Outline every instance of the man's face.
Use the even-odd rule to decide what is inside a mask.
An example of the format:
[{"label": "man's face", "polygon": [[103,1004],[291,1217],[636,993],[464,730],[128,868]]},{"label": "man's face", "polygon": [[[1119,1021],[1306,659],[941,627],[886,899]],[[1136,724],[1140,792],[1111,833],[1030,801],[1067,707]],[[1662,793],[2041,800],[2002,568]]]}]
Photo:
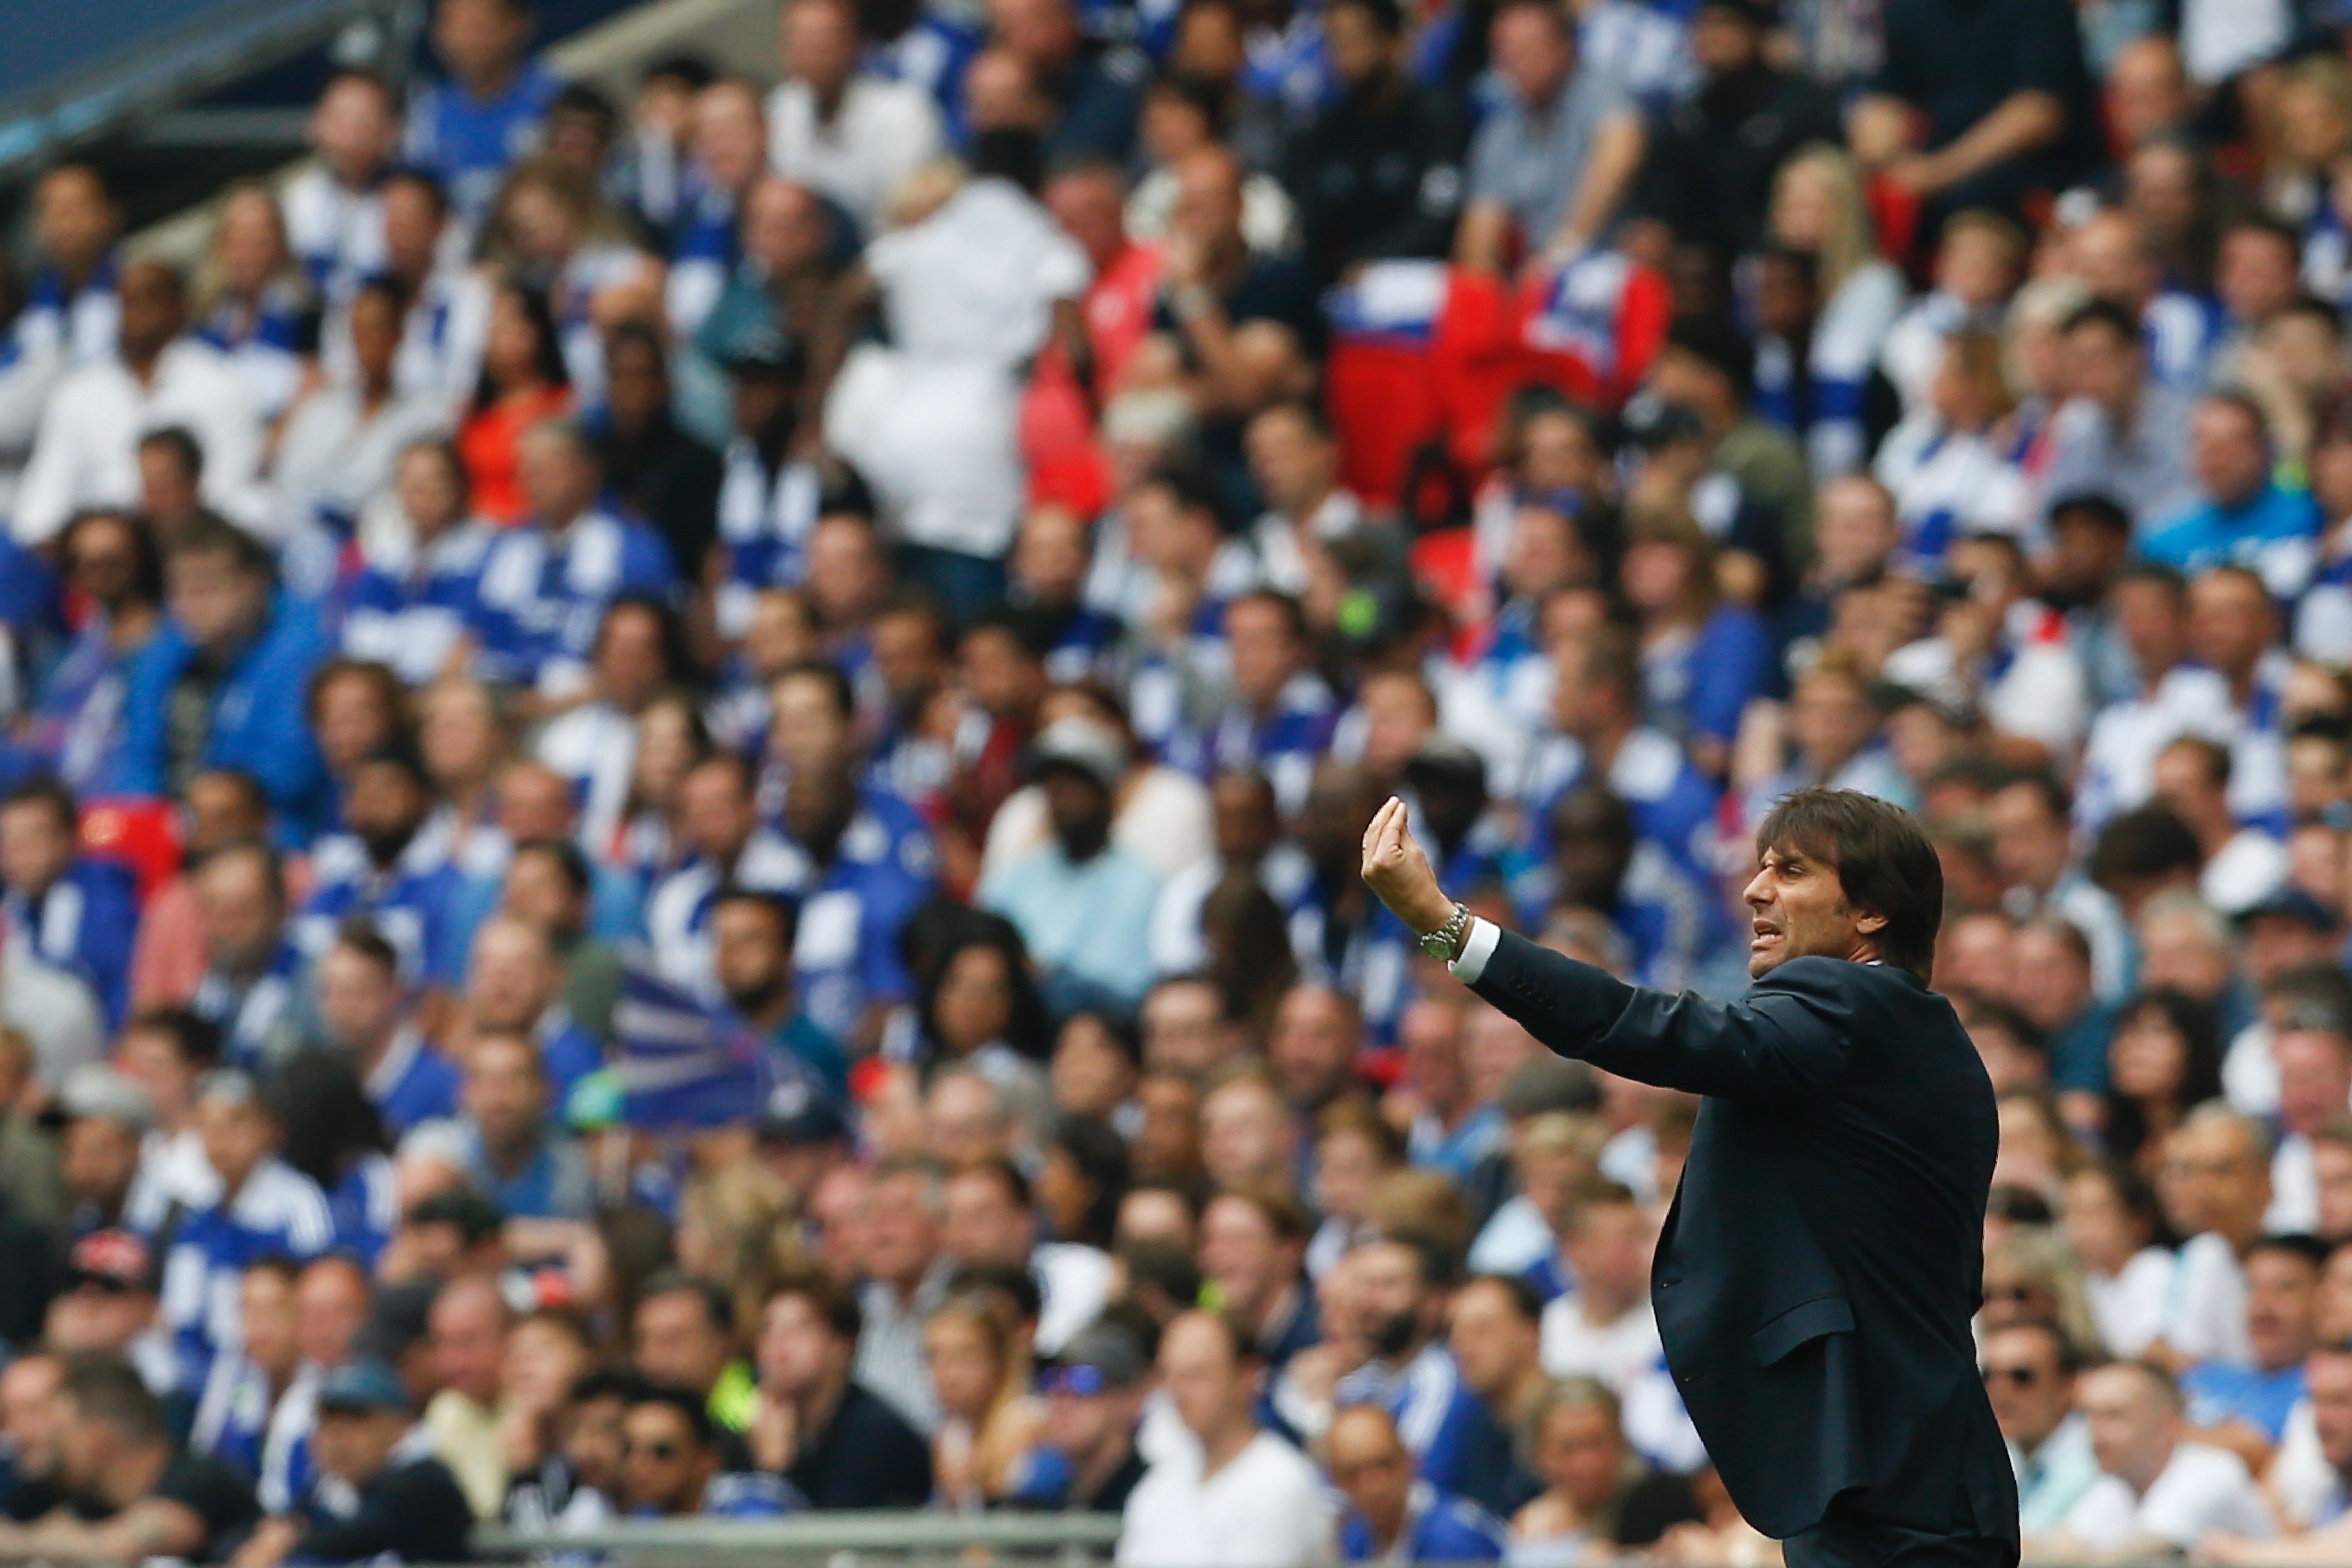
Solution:
[{"label": "man's face", "polygon": [[9,889],[31,898],[43,896],[71,862],[76,847],[71,826],[60,821],[47,801],[26,800],[0,810],[0,879]]},{"label": "man's face", "polygon": [[1357,1513],[1388,1529],[1403,1518],[1414,1476],[1413,1458],[1400,1439],[1391,1420],[1375,1406],[1360,1406],[1340,1413],[1328,1435],[1328,1466],[1331,1478]]},{"label": "man's face", "polygon": [[2330,1118],[2342,1114],[2352,1100],[2352,1047],[2342,1037],[2325,1029],[2296,1028],[2284,1031],[2273,1037],[2273,1052],[2280,1072],[2279,1118],[2289,1131],[2308,1136]]},{"label": "man's face", "polygon": [[497,1146],[515,1146],[536,1135],[546,1110],[547,1091],[534,1049],[528,1041],[500,1037],[478,1043],[467,1064],[461,1090],[464,1110],[478,1124],[486,1141]]},{"label": "man's face", "polygon": [[2267,483],[2270,465],[2261,426],[2249,410],[2231,401],[2209,401],[2200,405],[2192,419],[2190,463],[2193,475],[2207,495],[2223,507],[2237,507],[2252,500]]},{"label": "man's face", "polygon": [[98,179],[87,169],[72,165],[50,173],[37,187],[34,227],[42,254],[77,274],[92,267],[114,239],[117,220],[115,212]]},{"label": "man's face", "polygon": [[2352,1238],[2352,1147],[2332,1141],[2314,1144],[2314,1164],[2318,1194],[2318,1234],[2332,1239]]},{"label": "man's face", "polygon": [[1397,1243],[1377,1242],[1358,1250],[1355,1281],[1376,1352],[1385,1359],[1395,1360],[1413,1348],[1425,1329],[1432,1295],[1412,1249]]},{"label": "man's face", "polygon": [[743,849],[757,824],[755,805],[742,785],[740,771],[730,763],[704,765],[688,773],[679,786],[678,811],[682,837],[698,852],[722,862],[731,862]]},{"label": "man's face", "polygon": [[486,924],[475,939],[467,993],[478,1026],[522,1033],[535,1028],[542,1013],[554,998],[562,982],[562,971],[550,953],[544,937],[519,921],[502,920]]},{"label": "man's face", "polygon": [[1267,1044],[1267,1064],[1286,1098],[1301,1106],[1318,1106],[1339,1093],[1350,1075],[1360,1046],[1359,1033],[1344,1002],[1333,993],[1318,986],[1299,986],[1286,994],[1278,1007]]},{"label": "man's face", "polygon": [[1254,1179],[1280,1179],[1286,1175],[1291,1150],[1286,1111],[1272,1091],[1253,1081],[1229,1083],[1211,1094],[1202,1110],[1201,1144],[1203,1161],[1212,1176],[1225,1186]]},{"label": "man's face", "polygon": [[2273,623],[2269,597],[2258,584],[2237,572],[2214,572],[2193,581],[2189,593],[2189,641],[2194,653],[2219,670],[2229,675],[2250,668],[2272,640]]},{"label": "man's face", "polygon": [[724,994],[740,1008],[758,1008],[771,1002],[789,979],[789,953],[784,950],[779,914],[750,900],[737,899],[720,904],[712,916],[714,973]]},{"label": "man's face", "polygon": [[1223,1019],[1222,999],[1214,985],[1187,979],[1157,985],[1146,997],[1141,1014],[1145,1061],[1152,1070],[1178,1073],[1199,1078],[1222,1064],[1233,1052],[1234,1040]]},{"label": "man's face", "polygon": [[726,1365],[730,1349],[726,1336],[712,1321],[708,1304],[694,1291],[674,1291],[642,1302],[637,1313],[635,1340],[638,1366],[652,1379],[703,1391],[714,1385]]},{"label": "man's face", "polygon": [[2352,1477],[2352,1353],[2337,1348],[2316,1353],[2308,1362],[2305,1373],[2305,1388],[2323,1455],[2337,1477]]},{"label": "man's face", "polygon": [[1989,810],[1994,838],[1994,857],[2000,870],[2014,883],[2046,891],[2064,870],[2071,850],[2066,823],[2053,812],[2042,793],[2034,786],[2020,784],[2002,789],[1992,797]]},{"label": "man's face", "polygon": [[787,1399],[801,1397],[824,1385],[831,1369],[845,1363],[854,1347],[842,1342],[808,1297],[788,1293],[773,1299],[766,1308],[755,1356],[761,1387]]},{"label": "man's face", "polygon": [[99,1491],[107,1472],[115,1466],[123,1447],[120,1435],[110,1424],[84,1415],[73,1397],[61,1388],[52,1397],[51,1421],[56,1438],[57,1473],[64,1490],[75,1494],[88,1494]]},{"label": "man's face", "polygon": [[370,1049],[387,1039],[399,1022],[402,995],[397,977],[369,957],[340,944],[326,953],[320,965],[317,1003],[321,1021],[336,1041],[348,1048]]},{"label": "man's face", "polygon": [[1651,1268],[1652,1236],[1649,1221],[1636,1205],[1622,1203],[1591,1205],[1580,1214],[1565,1239],[1564,1250],[1574,1273],[1621,1298],[1638,1299],[1645,1295]]},{"label": "man's face", "polygon": [[1234,691],[1246,703],[1264,711],[1273,706],[1301,666],[1301,650],[1286,616],[1272,603],[1257,598],[1237,603],[1227,611],[1225,623]]},{"label": "man's face", "polygon": [[15,1469],[26,1480],[44,1480],[53,1474],[58,1464],[58,1391],[62,1379],[62,1363],[53,1355],[23,1356],[0,1370],[0,1436],[13,1447]]},{"label": "man's face", "polygon": [[60,1169],[67,1189],[77,1204],[89,1203],[109,1212],[127,1194],[140,1160],[140,1139],[132,1130],[109,1118],[84,1117],[68,1123],[61,1139]]},{"label": "man's face", "polygon": [[2151,1476],[2160,1469],[2177,1437],[2180,1417],[2146,1373],[2126,1364],[2086,1373],[2078,1381],[2078,1405],[2086,1418],[2094,1451],[2102,1471],[2116,1476]]},{"label": "man's face", "polygon": [[1989,1337],[1984,1354],[1983,1373],[1986,1390],[2003,1436],[2029,1449],[2042,1442],[2063,1418],[2073,1405],[2074,1384],[2062,1372],[2058,1351],[2051,1333],[2036,1326],[1998,1331]]},{"label": "man's face", "polygon": [[267,1112],[257,1103],[215,1095],[200,1101],[196,1109],[196,1125],[206,1159],[227,1188],[236,1187],[277,1145],[278,1129]]},{"label": "man's face", "polygon": [[353,185],[367,184],[381,172],[397,142],[398,125],[385,92],[381,88],[353,78],[341,78],[332,83],[315,107],[307,128],[310,143],[337,177]]},{"label": "man's face", "polygon": [[1802,956],[1853,957],[1886,926],[1884,916],[1853,908],[1847,902],[1837,868],[1797,848],[1765,847],[1759,870],[1742,895],[1751,912],[1752,929],[1748,973],[1758,979],[1790,959]]},{"label": "man's face", "polygon": [[864,1247],[866,1271],[874,1277],[894,1282],[917,1279],[928,1268],[938,1249],[938,1227],[930,1211],[925,1179],[918,1173],[903,1173],[874,1184],[868,1201]]},{"label": "man's face", "polygon": [[619,1395],[609,1395],[580,1403],[572,1411],[563,1436],[562,1451],[583,1487],[611,1492],[619,1483],[625,1436],[624,1427],[628,1406]]},{"label": "man's face", "polygon": [[171,342],[185,326],[184,293],[173,271],[160,263],[133,264],[124,270],[119,289],[119,342],[124,356],[136,360],[153,356]]},{"label": "man's face", "polygon": [[1499,16],[1493,25],[1491,39],[1495,66],[1519,101],[1532,108],[1547,105],[1568,78],[1572,58],[1567,38],[1565,16],[1552,17],[1530,6],[1515,6]]},{"label": "man's face", "polygon": [[789,3],[780,14],[782,53],[791,77],[807,83],[815,94],[827,98],[844,89],[855,68],[858,53],[856,23],[850,7],[835,0],[816,0],[813,4]]},{"label": "man's face", "polygon": [[1212,1321],[1189,1315],[1172,1323],[1162,1338],[1158,1360],[1161,1382],[1184,1425],[1198,1437],[1218,1430],[1232,1417],[1237,1405],[1245,1406],[1253,1392],[1244,1368],[1237,1364],[1224,1335]]},{"label": "man's face", "polygon": [[2124,407],[2137,395],[2143,374],[2139,346],[2120,337],[2105,323],[2087,323],[2068,333],[2063,340],[2064,365],[2068,384],[2073,394],[2111,408]]},{"label": "man's face", "polygon": [[171,613],[194,645],[215,654],[228,649],[257,628],[268,607],[268,584],[258,574],[247,570],[226,551],[182,552],[172,558],[166,574]]},{"label": "man's face", "polygon": [[455,75],[468,80],[492,77],[505,70],[517,56],[527,35],[528,22],[520,9],[503,0],[443,0],[434,18],[432,36],[435,49]]},{"label": "man's face", "polygon": [[1200,1262],[1203,1273],[1223,1286],[1227,1296],[1260,1308],[1262,1300],[1286,1281],[1288,1259],[1270,1222],[1255,1204],[1228,1194],[1213,1201],[1201,1221]]},{"label": "man's face", "polygon": [[550,526],[563,526],[585,510],[593,500],[596,472],[568,434],[543,430],[528,434],[520,445],[518,472],[520,489],[534,516]]},{"label": "man's face", "polygon": [[140,1336],[154,1325],[158,1303],[153,1292],[97,1280],[84,1280],[52,1300],[44,1331],[48,1346],[57,1351],[126,1353]]},{"label": "man's face", "polygon": [[667,1405],[647,1403],[632,1407],[625,1420],[621,1480],[630,1511],[672,1517],[697,1511],[712,1468],[711,1455],[698,1443],[682,1414]]},{"label": "man's face", "polygon": [[945,1193],[945,1211],[940,1231],[942,1251],[961,1264],[1023,1264],[1034,1239],[1034,1221],[1016,1205],[1003,1182],[985,1173],[961,1173],[948,1181]]},{"label": "man's face", "polygon": [[2312,1346],[2319,1271],[2312,1260],[2276,1248],[2255,1253],[2246,1263],[2246,1328],[2258,1369],[2274,1372],[2302,1362]]},{"label": "man's face", "polygon": [[1507,1292],[1494,1283],[1475,1283],[1455,1293],[1450,1313],[1449,1343],[1467,1386],[1490,1404],[1537,1363],[1540,1338],[1538,1323],[1522,1316]]},{"label": "man's face", "polygon": [[383,1469],[393,1450],[409,1428],[410,1423],[403,1413],[376,1410],[346,1410],[330,1406],[320,1409],[315,1432],[315,1451],[320,1470],[354,1487],[363,1486]]},{"label": "man's face", "polygon": [[1089,857],[1105,843],[1113,815],[1110,793],[1097,779],[1072,767],[1061,766],[1048,771],[1041,780],[1047,797],[1048,813],[1055,836],[1073,856],[1084,849]]},{"label": "man's face", "polygon": [[2271,1198],[2269,1171],[2245,1130],[2226,1121],[2213,1121],[2186,1123],[2168,1137],[2163,1152],[2159,1183],[2168,1216],[2183,1234],[2194,1236],[2210,1230],[2231,1236],[2247,1227],[2250,1215],[2256,1222]]},{"label": "man's face", "polygon": [[370,1291],[364,1276],[348,1263],[335,1262],[309,1267],[297,1283],[293,1303],[295,1340],[302,1358],[322,1367],[336,1367],[350,1359],[352,1346],[370,1310]]}]

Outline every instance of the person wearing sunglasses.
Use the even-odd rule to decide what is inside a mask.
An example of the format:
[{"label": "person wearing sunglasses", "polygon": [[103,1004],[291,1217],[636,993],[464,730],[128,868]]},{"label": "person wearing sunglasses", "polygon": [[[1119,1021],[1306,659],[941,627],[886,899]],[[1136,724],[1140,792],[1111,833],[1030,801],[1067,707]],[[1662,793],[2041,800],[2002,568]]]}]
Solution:
[{"label": "person wearing sunglasses", "polygon": [[723,1472],[716,1429],[702,1394],[677,1385],[655,1385],[644,1391],[623,1420],[620,1483],[625,1512],[638,1519],[698,1515],[734,1518],[772,1518],[791,1510],[800,1500],[793,1488],[780,1477],[753,1472]]},{"label": "person wearing sunglasses", "polygon": [[2053,1323],[2032,1320],[2010,1322],[1989,1331],[1985,1337],[1982,1371],[1984,1384],[2019,1480],[2021,1526],[2029,1536],[2054,1529],[2100,1475],[2084,1419],[2074,1409],[2074,1381],[2081,1363],[2081,1352]]}]

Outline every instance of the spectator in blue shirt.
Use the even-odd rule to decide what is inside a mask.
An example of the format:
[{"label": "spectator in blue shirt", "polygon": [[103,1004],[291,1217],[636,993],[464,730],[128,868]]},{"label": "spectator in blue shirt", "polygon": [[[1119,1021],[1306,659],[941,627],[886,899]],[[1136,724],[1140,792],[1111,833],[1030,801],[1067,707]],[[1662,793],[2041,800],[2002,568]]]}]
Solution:
[{"label": "spectator in blue shirt", "polygon": [[509,166],[534,150],[540,142],[542,118],[562,83],[546,66],[526,55],[533,24],[527,0],[440,0],[432,24],[431,40],[446,79],[419,88],[409,103],[404,150],[406,162],[435,174],[449,194],[453,205],[469,226],[478,225],[489,211],[500,177]]},{"label": "spectator in blue shirt", "polygon": [[848,1093],[847,1068],[838,1042],[812,1021],[796,997],[792,967],[794,926],[792,910],[782,898],[764,891],[730,885],[720,889],[714,899],[710,920],[713,964],[717,982],[735,1021],[750,1030],[778,1062],[780,1079],[813,1079],[824,1094],[839,1103]]},{"label": "spectator in blue shirt", "polygon": [[1750,700],[1764,694],[1771,678],[1774,650],[1769,627],[1753,608],[1720,598],[1715,542],[1687,513],[1649,513],[1635,520],[1622,567],[1624,590],[1640,617],[1642,673],[1645,711],[1654,724],[1684,743],[1705,772],[1722,775],[1741,717]]},{"label": "spectator in blue shirt", "polygon": [[2181,1376],[2181,1391],[2189,1424],[2233,1445],[2251,1436],[2266,1448],[2280,1443],[2290,1415],[2305,1395],[2305,1363],[2316,1342],[2315,1321],[2319,1282],[2328,1252],[2325,1243],[2307,1236],[2268,1237],[2255,1243],[2244,1258],[2246,1339],[2253,1355],[2250,1365],[2216,1358],[2190,1366]]},{"label": "spectator in blue shirt", "polygon": [[1401,1438],[1394,1418],[1378,1405],[1361,1405],[1344,1409],[1335,1416],[1325,1439],[1328,1471],[1350,1506],[1340,1525],[1340,1554],[1345,1563],[1456,1563],[1500,1560],[1505,1548],[1504,1524],[1485,1510],[1415,1479],[1413,1458]]},{"label": "spectator in blue shirt", "polygon": [[1559,798],[1548,817],[1550,858],[1513,883],[1528,924],[1539,927],[1558,908],[1588,909],[1606,917],[1627,943],[1640,984],[1677,988],[1689,984],[1710,941],[1728,922],[1713,913],[1704,884],[1674,863],[1657,845],[1641,838],[1630,806],[1600,781],[1585,780]]},{"label": "spectator in blue shirt", "polygon": [[1053,840],[982,882],[978,901],[1012,920],[1042,968],[1048,994],[1072,1002],[1089,994],[1108,996],[1125,1007],[1139,1002],[1150,976],[1145,955],[1160,879],[1150,867],[1110,844],[1114,795],[1129,762],[1118,737],[1105,726],[1083,718],[1069,718],[1049,726],[1034,742],[1035,769],[1047,794]]},{"label": "spectator in blue shirt", "polygon": [[2274,458],[2267,416],[2250,395],[2226,390],[2210,393],[2197,406],[2191,419],[2189,467],[2200,497],[2189,510],[2157,522],[2140,543],[2141,554],[2191,574],[2225,563],[2246,566],[2259,573],[2274,597],[2296,596],[2309,580],[2321,519],[2307,490],[2283,488],[2273,476]]},{"label": "spectator in blue shirt", "polygon": [[1337,1407],[1373,1405],[1391,1416],[1404,1445],[1415,1457],[1418,1477],[1443,1491],[1458,1491],[1467,1480],[1466,1465],[1477,1453],[1471,1440],[1485,1419],[1483,1406],[1465,1381],[1446,1342],[1444,1309],[1446,1260],[1436,1247],[1393,1239],[1376,1239],[1350,1252],[1373,1359],[1339,1380],[1332,1397]]},{"label": "spectator in blue shirt", "polygon": [[478,634],[481,617],[478,597],[481,569],[498,535],[489,525],[471,514],[468,474],[457,447],[444,438],[418,442],[403,452],[395,463],[393,489],[405,530],[364,531],[356,542],[357,571],[337,594],[343,651],[349,658],[385,663],[412,683],[421,684],[447,669],[466,637]]},{"label": "spectator in blue shirt", "polygon": [[109,785],[115,792],[151,796],[182,794],[197,771],[224,768],[245,772],[262,784],[285,837],[303,843],[325,823],[330,785],[306,709],[309,677],[329,652],[328,639],[309,610],[274,593],[275,564],[267,547],[226,521],[202,512],[182,528],[171,548],[167,568],[169,619],[139,656],[129,676],[123,742]]},{"label": "spectator in blue shirt", "polygon": [[329,1044],[347,1056],[387,1128],[395,1137],[424,1122],[456,1114],[459,1075],[457,1066],[425,1037],[408,1006],[408,989],[401,975],[397,950],[381,932],[364,923],[341,927],[316,970],[317,1009]]},{"label": "spectator in blue shirt", "polygon": [[482,672],[493,679],[536,686],[552,698],[577,694],[587,682],[589,661],[606,607],[625,595],[667,598],[676,575],[665,543],[647,524],[607,511],[598,502],[600,474],[594,448],[578,426],[551,419],[525,433],[519,446],[520,484],[531,513],[527,524],[503,531],[492,546],[481,570]]},{"label": "spectator in blue shirt", "polygon": [[593,1213],[595,1194],[585,1152],[550,1120],[550,1082],[536,1045],[526,1035],[499,1032],[478,1034],[467,1058],[458,1117],[420,1127],[401,1145],[404,1161],[413,1155],[446,1161],[508,1218],[585,1219]]},{"label": "spectator in blue shirt", "polygon": [[130,964],[138,916],[133,879],[125,868],[79,856],[79,813],[72,792],[54,779],[37,778],[19,784],[0,800],[0,916],[44,961],[85,980],[103,1008],[110,1029],[120,1025],[127,999]]},{"label": "spectator in blue shirt", "polygon": [[603,1066],[602,1047],[563,1005],[568,973],[550,928],[533,920],[502,913],[485,920],[474,933],[465,993],[475,1030],[512,1034],[532,1042],[558,1104],[562,1103],[580,1079]]},{"label": "spectator in blue shirt", "polygon": [[781,814],[786,835],[806,861],[793,950],[794,984],[802,1006],[819,1028],[861,1051],[878,1040],[887,1010],[913,996],[916,986],[900,955],[902,930],[935,889],[935,855],[930,840],[901,802],[856,785],[847,757],[797,770],[786,788]]},{"label": "spectator in blue shirt", "polygon": [[285,878],[280,861],[267,846],[248,841],[222,846],[207,856],[196,871],[195,889],[205,966],[189,1004],[190,1011],[220,1032],[228,1059],[242,1066],[255,1063],[288,1043],[293,1025],[297,986],[306,964],[289,928]]},{"label": "spectator in blue shirt", "polygon": [[375,926],[399,952],[404,978],[425,984],[454,984],[462,967],[453,925],[465,879],[435,838],[420,833],[433,807],[433,786],[420,756],[404,742],[377,748],[352,770],[344,813],[349,831],[321,840],[312,860],[314,889],[295,925],[295,940],[312,963],[324,954],[341,925],[356,920]]},{"label": "spectator in blue shirt", "polygon": [[[102,780],[112,767],[122,732],[122,706],[130,670],[162,623],[163,584],[163,556],[152,531],[118,510],[89,510],[70,519],[58,537],[58,576],[87,598],[90,612],[38,682],[27,748],[77,790]],[[0,577],[24,582],[37,574],[37,557],[23,553],[0,567]]]}]

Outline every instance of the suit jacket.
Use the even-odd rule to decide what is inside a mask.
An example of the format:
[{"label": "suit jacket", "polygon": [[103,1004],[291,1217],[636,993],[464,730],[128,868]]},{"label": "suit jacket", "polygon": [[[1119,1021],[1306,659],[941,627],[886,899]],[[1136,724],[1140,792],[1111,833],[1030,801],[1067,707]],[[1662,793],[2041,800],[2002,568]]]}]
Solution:
[{"label": "suit jacket", "polygon": [[2017,1495],[2003,1444],[1980,1382],[1969,1323],[1981,1300],[1982,1224],[1999,1132],[1989,1076],[1947,1002],[1906,971],[1814,956],[1787,961],[1732,1004],[1635,987],[1506,931],[1473,988],[1555,1050],[1627,1078],[1704,1095],[1690,1152],[1654,1260],[1653,1299],[1670,1371],[1731,1497],[1759,1531],[1783,1538],[1818,1524],[1833,1499],[1879,1520],[1937,1533],[2018,1542]]}]

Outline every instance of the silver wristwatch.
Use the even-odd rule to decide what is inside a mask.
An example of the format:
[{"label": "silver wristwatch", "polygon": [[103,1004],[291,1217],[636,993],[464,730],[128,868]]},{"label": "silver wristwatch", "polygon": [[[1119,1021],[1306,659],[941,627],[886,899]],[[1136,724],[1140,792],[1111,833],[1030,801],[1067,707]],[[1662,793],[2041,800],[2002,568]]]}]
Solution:
[{"label": "silver wristwatch", "polygon": [[1451,963],[1459,957],[1465,942],[1471,916],[1465,906],[1456,901],[1448,918],[1436,929],[1420,935],[1418,941],[1426,954],[1442,962]]}]

